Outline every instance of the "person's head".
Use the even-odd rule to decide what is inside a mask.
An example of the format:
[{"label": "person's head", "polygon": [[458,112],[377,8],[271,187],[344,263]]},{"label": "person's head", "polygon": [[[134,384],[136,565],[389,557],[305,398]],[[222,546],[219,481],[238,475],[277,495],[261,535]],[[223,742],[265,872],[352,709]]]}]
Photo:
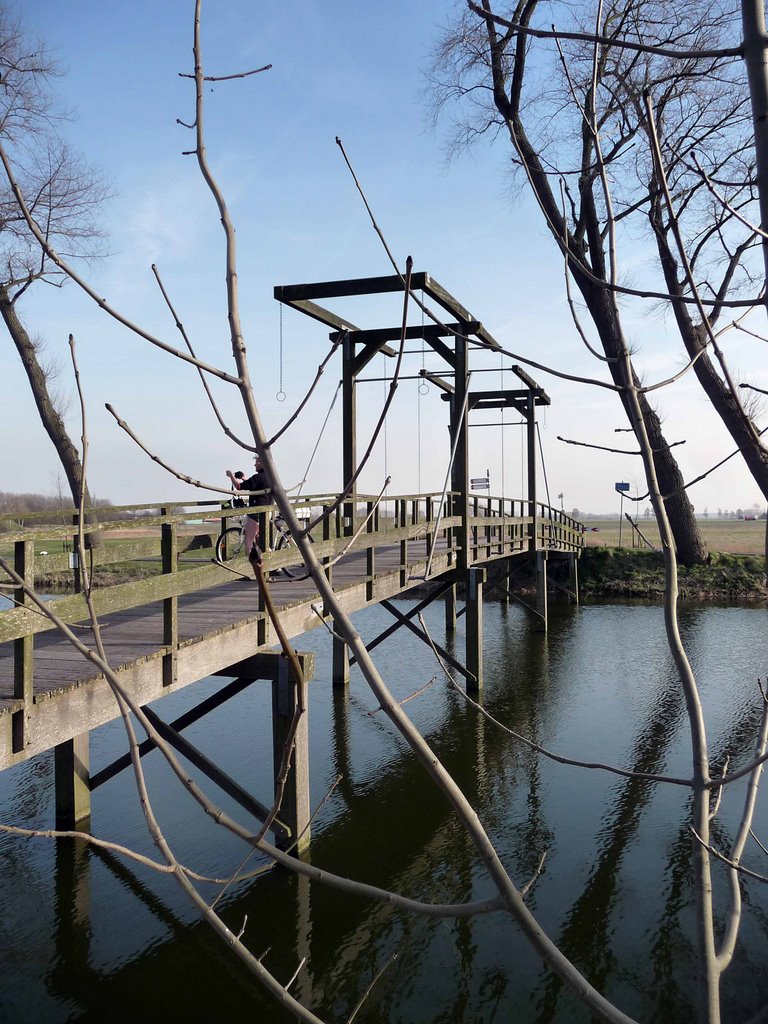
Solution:
[{"label": "person's head", "polygon": [[243,471],[237,471],[233,474],[236,479],[240,480],[244,480],[244,475]]},{"label": "person's head", "polygon": [[259,471],[263,469],[263,465],[261,457],[257,454],[254,458],[254,463],[256,471]]}]

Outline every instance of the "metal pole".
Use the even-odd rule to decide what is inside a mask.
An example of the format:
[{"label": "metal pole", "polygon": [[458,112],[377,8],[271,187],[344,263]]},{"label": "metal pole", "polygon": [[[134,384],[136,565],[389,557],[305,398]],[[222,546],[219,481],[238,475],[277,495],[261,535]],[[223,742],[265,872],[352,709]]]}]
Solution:
[{"label": "metal pole", "polygon": [[623,497],[624,493],[622,490],[620,493],[620,511],[619,534],[619,547],[623,546],[622,545],[622,535],[623,513]]}]

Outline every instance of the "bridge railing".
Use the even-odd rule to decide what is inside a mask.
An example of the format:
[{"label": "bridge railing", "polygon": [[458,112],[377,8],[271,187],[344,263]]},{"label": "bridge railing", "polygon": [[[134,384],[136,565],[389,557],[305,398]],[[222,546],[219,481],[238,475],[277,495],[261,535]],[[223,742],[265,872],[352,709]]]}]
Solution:
[{"label": "bridge railing", "polygon": [[[133,519],[115,518],[87,527],[101,535],[102,544],[86,552],[94,570],[94,602],[98,614],[107,614],[156,601],[175,603],[179,597],[232,579],[230,572],[213,561],[215,541],[221,529],[242,516],[242,509],[224,508],[220,499],[190,503],[169,502],[158,505],[124,506],[108,511],[134,515]],[[426,558],[439,547],[452,565],[458,548],[461,520],[452,513],[454,495],[428,494],[388,496],[378,504],[374,495],[357,495],[353,523],[345,520],[342,506],[314,528],[315,552],[331,573],[330,564],[347,549],[366,552],[366,577],[372,593],[376,575],[375,548],[400,545],[399,569],[404,585],[415,554],[414,543],[423,542],[417,556]],[[561,511],[539,503],[534,517],[526,500],[473,495],[470,502],[470,561],[507,556],[529,549],[534,527],[536,549],[579,551],[585,541],[581,525]],[[63,583],[70,592],[52,600],[51,607],[68,622],[87,619],[86,602],[79,590],[81,581],[74,546],[74,527],[68,524],[9,530],[8,517],[0,517],[0,551],[27,583],[54,590]],[[46,618],[28,609],[29,602],[20,591],[5,591],[16,606],[0,612],[0,644],[52,628]],[[337,495],[312,495],[295,504],[300,520],[312,521],[333,504]],[[294,548],[265,553],[265,568],[273,571],[296,562]],[[244,559],[241,568],[249,572]]]},{"label": "bridge railing", "polygon": [[[163,658],[171,666],[179,645],[178,598],[232,580],[231,572],[213,560],[216,536],[244,512],[217,499],[192,503],[172,502],[96,510],[101,521],[88,524],[88,531],[99,534],[103,543],[85,553],[95,569],[92,601],[98,617],[162,601],[163,615]],[[335,585],[365,585],[367,601],[380,596],[378,581],[386,579],[387,594],[393,594],[392,574],[398,574],[401,589],[430,570],[434,576],[456,564],[463,528],[461,518],[455,514],[455,494],[390,495],[379,503],[376,496],[358,494],[355,501],[335,508],[336,495],[311,495],[294,503],[299,518],[307,523],[328,512],[313,529],[315,551]],[[584,544],[582,526],[561,511],[539,504],[534,511],[527,502],[518,499],[472,496],[469,510],[470,562],[509,556],[532,548],[577,552]],[[48,606],[67,624],[88,621],[87,601],[79,590],[82,580],[75,553],[75,523],[30,525],[49,513],[24,518],[23,526],[9,516],[0,516],[0,551],[26,583],[46,589],[45,579],[65,578],[70,592],[49,599]],[[15,752],[24,749],[24,710],[34,699],[34,635],[54,628],[19,587],[1,591],[12,604],[0,613],[0,644],[13,644],[13,695],[0,698],[0,709],[11,713]],[[334,564],[346,551],[364,552],[366,570],[352,579],[333,581]],[[295,548],[264,553],[267,571],[296,564]],[[250,572],[245,558],[233,568]],[[352,522],[344,517],[352,503]]]}]

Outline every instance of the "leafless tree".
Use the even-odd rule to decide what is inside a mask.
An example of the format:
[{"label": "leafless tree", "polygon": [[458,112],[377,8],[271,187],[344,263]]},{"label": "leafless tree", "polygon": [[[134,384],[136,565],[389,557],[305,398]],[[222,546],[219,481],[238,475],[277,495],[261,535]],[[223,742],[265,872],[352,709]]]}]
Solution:
[{"label": "leafless tree", "polygon": [[[382,711],[409,746],[471,840],[495,893],[484,902],[457,906],[434,906],[338,877],[285,856],[223,813],[194,785],[143,714],[122,691],[104,656],[94,616],[95,651],[62,622],[56,623],[75,646],[104,672],[114,690],[131,735],[130,712],[155,741],[178,777],[206,812],[249,844],[267,852],[280,863],[321,883],[391,903],[403,911],[438,916],[465,916],[497,909],[505,910],[555,975],[570,987],[598,1019],[619,1024],[630,1024],[631,1019],[594,988],[544,931],[525,903],[527,885],[515,885],[467,798],[393,696],[332,589],[281,482],[275,457],[253,396],[238,302],[235,236],[226,201],[211,170],[206,149],[204,123],[204,75],[200,34],[201,0],[196,0],[194,47],[195,114],[189,126],[195,135],[193,153],[213,197],[224,232],[226,252],[226,307],[234,372],[210,365],[148,333],[102,299],[56,249],[30,209],[4,146],[0,146],[0,159],[25,222],[47,259],[136,335],[236,388],[247,417],[253,446],[262,457],[275,500],[299,548],[325,606],[355,658]],[[768,712],[766,701],[754,761],[732,775],[714,775],[710,769],[705,725],[697,684],[679,634],[677,619],[677,557],[667,507],[679,496],[668,491],[658,467],[668,449],[658,434],[658,422],[637,379],[615,304],[616,275],[612,262],[615,223],[612,195],[600,146],[595,107],[587,105],[581,113],[588,127],[585,143],[595,170],[580,200],[590,209],[603,204],[609,241],[605,242],[598,222],[587,217],[583,232],[569,226],[558,206],[549,212],[558,216],[571,270],[591,311],[614,331],[607,358],[638,441],[651,499],[662,535],[666,574],[665,621],[668,641],[687,709],[691,735],[690,777],[642,776],[653,782],[683,787],[692,795],[692,858],[695,882],[702,1024],[718,1024],[720,1016],[719,982],[733,955],[740,923],[739,862],[754,810],[754,798],[765,758]],[[195,888],[193,875],[179,862],[165,836],[159,831],[143,786],[133,736],[134,765],[150,830],[168,868],[195,905],[241,960],[302,1021],[317,1022],[316,1014],[296,1001],[248,949],[242,934],[231,933]],[[730,887],[725,932],[717,941],[712,891],[710,822],[717,810],[718,796],[733,780],[747,775],[751,783],[737,838],[728,858]],[[633,777],[639,775],[609,765],[570,763]],[[0,564],[17,587],[23,584],[11,566],[0,558]],[[539,160],[533,170],[549,188],[546,171]],[[542,757],[554,754],[516,735]],[[593,56],[593,79],[601,62]],[[43,601],[36,602],[41,613],[47,613]],[[260,583],[269,592],[262,573]]]},{"label": "leafless tree", "polygon": [[[43,46],[29,38],[7,4],[0,5],[0,137],[13,154],[19,181],[29,202],[32,213],[47,238],[69,257],[89,257],[97,254],[102,236],[94,219],[106,190],[98,176],[79,158],[73,154],[58,133],[65,113],[57,107],[52,89],[52,80],[59,72]],[[55,448],[65,474],[74,505],[78,503],[83,481],[80,456],[66,429],[61,405],[52,389],[50,369],[40,360],[38,349],[19,314],[20,299],[36,281],[58,286],[66,279],[41,250],[21,214],[8,186],[0,190],[0,312],[28,379],[40,419]]]},{"label": "leafless tree", "polygon": [[[759,243],[752,223],[757,211],[749,95],[740,52],[738,2],[698,0],[672,5],[649,0],[615,0],[593,7],[541,4],[536,0],[496,5],[484,0],[453,24],[436,50],[432,70],[438,109],[458,99],[456,143],[472,141],[478,134],[494,131],[509,138],[518,175],[528,184],[587,307],[615,383],[626,390],[620,354],[625,334],[623,316],[631,297],[652,296],[668,300],[697,377],[736,442],[763,493],[768,497],[768,454],[725,361],[714,328],[732,300],[759,293],[753,256]],[[645,391],[639,391],[680,560],[687,565],[705,556],[682,478]],[[622,240],[651,237],[657,249],[658,265],[650,280],[633,284],[620,271]],[[612,206],[607,205],[601,175],[611,178]],[[655,111],[655,143],[645,99],[649,96]]]}]

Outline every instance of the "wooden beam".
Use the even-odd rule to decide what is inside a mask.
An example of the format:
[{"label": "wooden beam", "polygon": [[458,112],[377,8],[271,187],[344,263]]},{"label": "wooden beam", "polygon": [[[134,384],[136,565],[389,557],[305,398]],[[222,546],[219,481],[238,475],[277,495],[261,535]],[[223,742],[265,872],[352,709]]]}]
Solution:
[{"label": "wooden beam", "polygon": [[409,618],[388,601],[383,600],[379,603],[384,607],[405,626],[425,643],[436,650],[442,659],[454,668],[467,679],[468,683],[474,683],[474,677],[472,673],[447,651],[428,637],[423,631],[412,623]]},{"label": "wooden beam", "polygon": [[[406,340],[413,340],[423,339],[429,343],[435,339],[454,336],[454,332],[460,332],[461,326],[458,322],[445,325],[430,324],[422,325],[411,325],[406,328]],[[402,333],[402,327],[396,327],[369,329],[362,329],[356,332],[354,337],[357,342],[364,344],[394,341],[399,341]],[[474,321],[469,325],[472,333],[482,326],[479,321]],[[337,332],[330,335],[330,340],[335,341],[340,340],[342,332]]]},{"label": "wooden beam", "polygon": [[294,748],[283,790],[279,814],[290,830],[290,842],[286,834],[276,834],[276,845],[283,849],[290,847],[295,856],[300,856],[309,845],[311,812],[309,775],[308,696],[307,680],[303,676],[299,679],[294,678],[289,661],[281,653],[278,660],[278,677],[272,683],[272,720],[275,797],[277,797],[279,774],[282,767],[285,748],[296,712],[300,706],[304,709],[297,722],[294,738]]},{"label": "wooden beam", "polygon": [[420,372],[420,376],[431,383],[444,392],[441,397],[448,402],[455,393],[455,387],[438,375],[423,369]]},{"label": "wooden beam", "polygon": [[[178,732],[201,719],[249,686],[254,682],[254,678],[238,678],[170,723],[170,727]],[[132,762],[130,753],[126,753],[91,777],[89,788],[93,791],[130,766]],[[152,739],[147,738],[137,746],[140,758],[156,748],[156,744]],[[219,672],[214,675],[226,675],[230,672]],[[314,661],[314,655],[310,656]]]},{"label": "wooden beam", "polygon": [[[271,811],[254,797],[174,729],[163,721],[156,713],[146,706],[143,711],[158,733],[185,758],[242,807],[260,821],[265,821]],[[275,819],[271,827],[277,838],[286,838],[290,831],[282,819]]]},{"label": "wooden beam", "polygon": [[[406,624],[403,619],[410,620],[430,604],[439,598],[451,588],[455,594],[455,585],[451,583],[443,583],[413,608],[403,617],[398,617],[397,621],[387,628],[371,641],[366,643],[366,649],[370,652],[399,629],[402,625]],[[353,656],[350,660],[350,665],[355,664],[356,660]],[[388,602],[383,600],[382,604],[389,609]]]},{"label": "wooden beam", "polygon": [[521,366],[514,364],[511,368],[515,375],[525,383],[529,389],[539,392],[544,396],[546,400],[543,404],[552,404],[546,393],[537,383]]},{"label": "wooden beam", "polygon": [[[402,291],[404,287],[403,279],[398,275],[381,276],[279,286],[274,287],[274,299],[283,302],[290,303],[301,300],[388,293]],[[429,277],[422,272],[412,274],[411,281],[412,290],[424,290],[424,283]]]},{"label": "wooden beam", "polygon": [[339,316],[321,306],[309,301],[286,301],[285,304],[338,331],[353,331],[358,330],[357,326],[346,319]]},{"label": "wooden beam", "polygon": [[[252,656],[213,673],[217,675],[234,677],[239,681],[277,680],[280,669],[281,652],[275,651],[261,651]],[[297,651],[296,653],[304,678],[308,681],[314,677],[315,667],[315,656],[313,652]]]}]

